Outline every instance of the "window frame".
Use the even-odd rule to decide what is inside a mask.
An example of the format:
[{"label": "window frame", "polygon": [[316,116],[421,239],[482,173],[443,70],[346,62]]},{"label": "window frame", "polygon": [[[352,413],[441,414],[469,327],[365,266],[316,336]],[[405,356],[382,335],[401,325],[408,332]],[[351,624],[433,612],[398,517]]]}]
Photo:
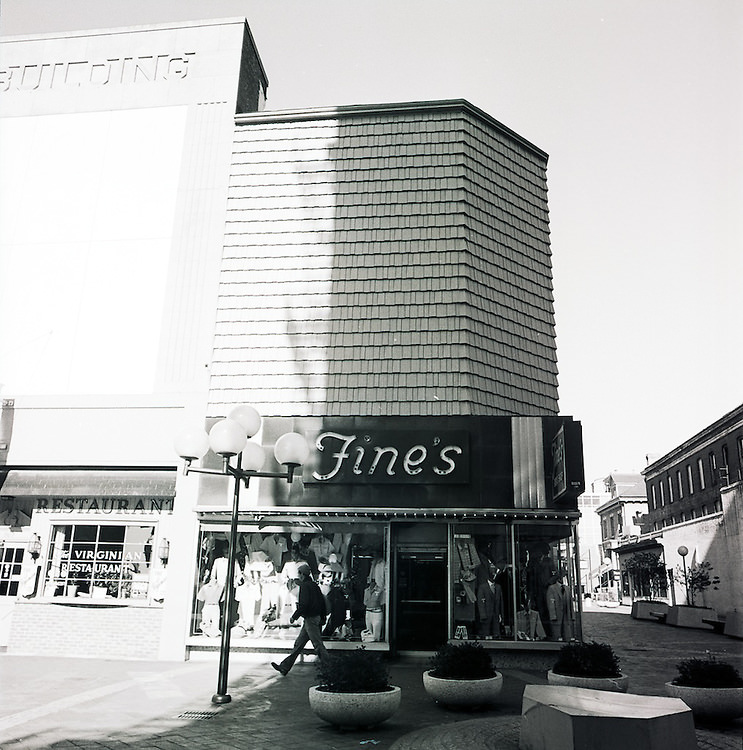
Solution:
[{"label": "window frame", "polygon": [[700,487],[700,491],[706,490],[706,485],[704,473],[704,461],[702,457],[697,458],[697,465],[699,477]]}]

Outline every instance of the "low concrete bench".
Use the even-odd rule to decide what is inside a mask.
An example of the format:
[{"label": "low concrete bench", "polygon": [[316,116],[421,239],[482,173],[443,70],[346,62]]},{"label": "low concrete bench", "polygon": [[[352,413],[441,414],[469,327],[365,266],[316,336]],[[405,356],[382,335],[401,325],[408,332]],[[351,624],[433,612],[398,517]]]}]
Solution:
[{"label": "low concrete bench", "polygon": [[726,623],[725,619],[706,618],[702,618],[702,622],[708,624],[712,626],[714,631],[718,633],[723,633],[725,628]]},{"label": "low concrete bench", "polygon": [[681,700],[673,698],[617,693],[560,686],[527,685],[523,695],[519,750],[632,750],[696,750],[697,742],[691,709]]},{"label": "low concrete bench", "polygon": [[667,615],[667,612],[663,612],[649,611],[649,616],[656,619],[661,623],[665,623]]},{"label": "low concrete bench", "polygon": [[728,611],[725,616],[724,634],[731,637],[743,639],[743,612],[736,609]]}]

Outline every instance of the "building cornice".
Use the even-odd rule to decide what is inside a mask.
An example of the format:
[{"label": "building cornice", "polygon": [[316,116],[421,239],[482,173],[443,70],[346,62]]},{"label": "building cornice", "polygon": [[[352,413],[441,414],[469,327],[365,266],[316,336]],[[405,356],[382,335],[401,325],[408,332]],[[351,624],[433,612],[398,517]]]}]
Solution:
[{"label": "building cornice", "polygon": [[666,470],[669,465],[675,465],[681,457],[685,457],[705,447],[713,442],[724,433],[728,433],[743,425],[743,404],[726,414],[663,456],[653,462],[643,469],[641,473],[647,481]]},{"label": "building cornice", "polygon": [[490,127],[507,136],[512,140],[530,151],[539,158],[547,162],[548,154],[479,108],[464,99],[453,99],[449,100],[417,101],[411,102],[352,105],[286,110],[264,111],[253,113],[241,113],[235,116],[236,125],[246,125],[331,119],[341,119],[380,115],[401,114],[416,112],[453,111],[466,113],[480,120]]}]

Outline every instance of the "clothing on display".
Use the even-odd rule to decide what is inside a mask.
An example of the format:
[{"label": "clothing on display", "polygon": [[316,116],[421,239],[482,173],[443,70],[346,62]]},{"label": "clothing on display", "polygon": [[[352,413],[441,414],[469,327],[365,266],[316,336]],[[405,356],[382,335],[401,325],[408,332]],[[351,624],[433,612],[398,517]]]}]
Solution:
[{"label": "clothing on display", "polygon": [[478,588],[478,596],[477,600],[479,616],[478,633],[482,638],[501,638],[501,626],[503,618],[503,597],[500,585],[490,579],[480,584]]},{"label": "clothing on display", "polygon": [[572,625],[573,615],[572,598],[563,582],[556,578],[548,587],[546,596],[550,622],[550,636],[552,641],[569,641],[572,637]]},{"label": "clothing on display", "polygon": [[[299,567],[308,565],[324,599],[325,614],[320,618],[319,627],[326,638],[361,639],[362,631],[368,631],[366,637],[380,641],[383,637],[387,591],[387,561],[374,547],[366,546],[377,537],[369,532],[358,536],[348,533],[321,533],[314,535],[294,531],[285,533],[240,532],[236,549],[234,611],[229,619],[236,637],[272,638],[287,639],[289,629],[300,628],[301,619],[292,618],[299,604]],[[203,583],[211,580],[214,587],[226,579],[227,559],[225,555],[228,540],[223,532],[206,532],[199,548]],[[217,606],[210,610],[201,596],[207,596],[207,590],[197,598],[194,632],[219,635],[224,618],[224,582],[218,594],[210,594]],[[208,568],[203,567],[208,559],[212,562]],[[356,537],[365,544],[354,543]]]}]

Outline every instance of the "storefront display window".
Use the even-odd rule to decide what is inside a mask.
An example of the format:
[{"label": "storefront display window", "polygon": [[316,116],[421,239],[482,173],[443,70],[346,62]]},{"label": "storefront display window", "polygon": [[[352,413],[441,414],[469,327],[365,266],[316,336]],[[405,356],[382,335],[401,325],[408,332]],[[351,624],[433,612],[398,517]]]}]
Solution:
[{"label": "storefront display window", "polygon": [[[229,618],[233,638],[275,639],[294,641],[300,623],[291,623],[290,619],[297,606],[299,565],[306,562],[325,596],[328,615],[322,634],[327,640],[386,641],[389,571],[387,526],[378,524],[330,524],[311,530],[276,527],[261,530],[257,527],[241,526],[238,532],[235,563],[235,603]],[[198,579],[195,583],[192,635],[215,638],[220,635],[225,620],[224,603],[229,535],[226,527],[203,526],[199,545]]]},{"label": "storefront display window", "polygon": [[573,532],[569,524],[505,523],[457,527],[452,534],[452,634],[455,639],[538,641],[542,640],[567,641],[576,636],[573,561]]},{"label": "storefront display window", "polygon": [[16,596],[19,592],[24,554],[24,550],[22,547],[8,546],[3,546],[0,550],[0,596]]},{"label": "storefront display window", "polygon": [[155,527],[151,525],[110,525],[71,524],[53,526],[45,579],[44,596],[72,596],[98,598],[133,599],[147,599],[153,563],[152,554]]}]

